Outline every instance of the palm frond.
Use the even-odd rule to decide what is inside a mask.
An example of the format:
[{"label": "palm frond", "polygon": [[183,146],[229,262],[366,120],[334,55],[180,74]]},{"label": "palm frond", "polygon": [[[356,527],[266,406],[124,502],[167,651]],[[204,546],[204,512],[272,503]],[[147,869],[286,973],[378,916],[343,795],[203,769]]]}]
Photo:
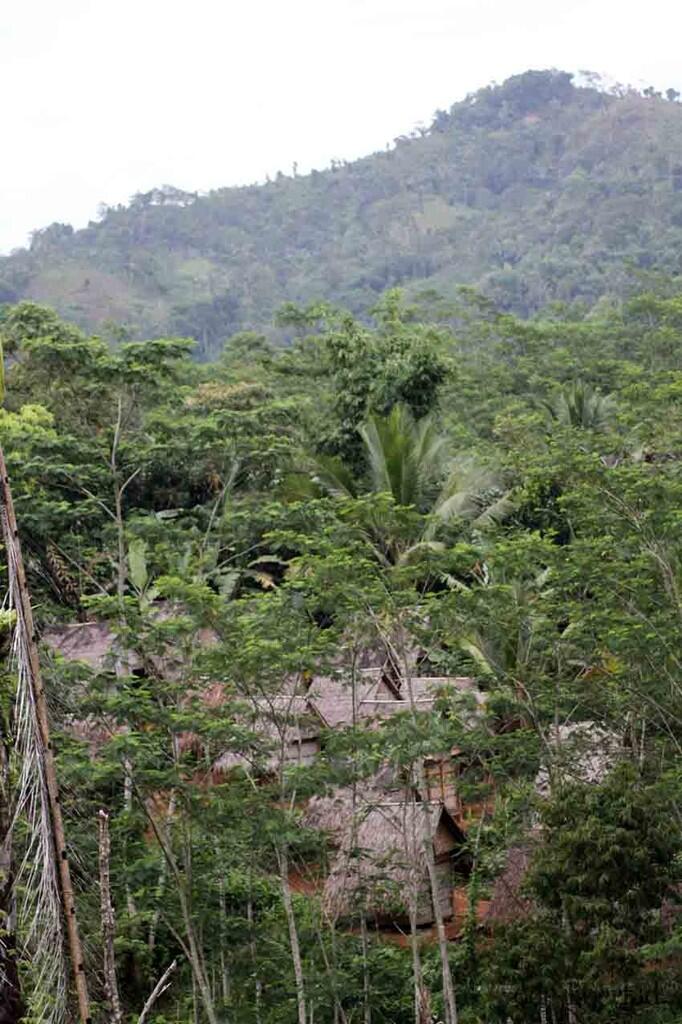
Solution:
[{"label": "palm frond", "polygon": [[564,387],[551,399],[543,403],[544,408],[550,422],[576,428],[589,429],[599,432],[607,429],[615,417],[617,406],[613,396],[603,394],[584,381],[578,380]]},{"label": "palm frond", "polygon": [[425,552],[438,553],[445,551],[445,545],[441,542],[425,539],[416,542],[410,546],[399,555],[396,565],[406,565],[420,554]]},{"label": "palm frond", "polygon": [[318,484],[328,493],[336,497],[355,497],[357,493],[356,483],[350,469],[338,457],[321,454],[314,456],[312,460],[312,474],[314,482]]},{"label": "palm frond", "polygon": [[479,638],[462,638],[459,643],[460,648],[469,655],[479,670],[481,675],[492,677],[496,676],[496,667],[495,662],[490,652],[486,650],[486,644]]},{"label": "palm frond", "polygon": [[480,529],[494,526],[498,526],[510,517],[518,505],[511,496],[510,492],[506,492],[486,506],[473,521],[473,526]]}]

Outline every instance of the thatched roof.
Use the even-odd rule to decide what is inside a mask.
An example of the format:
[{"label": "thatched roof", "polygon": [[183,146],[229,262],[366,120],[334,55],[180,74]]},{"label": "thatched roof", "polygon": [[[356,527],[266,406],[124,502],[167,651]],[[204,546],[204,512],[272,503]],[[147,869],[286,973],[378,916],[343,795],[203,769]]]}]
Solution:
[{"label": "thatched roof", "polygon": [[483,924],[490,925],[508,923],[524,917],[530,912],[531,902],[520,894],[521,886],[527,872],[532,855],[532,848],[526,845],[511,847],[507,852],[504,868],[495,881],[491,900],[483,920]]},{"label": "thatched roof", "polygon": [[278,694],[267,697],[261,696],[247,701],[241,698],[237,720],[246,733],[242,749],[230,749],[217,758],[213,766],[213,773],[217,775],[223,774],[238,766],[264,769],[271,771],[277,768],[282,760],[286,763],[305,762],[320,748],[317,743],[323,724],[308,700],[299,694]]},{"label": "thatched roof", "polygon": [[422,896],[427,880],[424,847],[425,837],[430,833],[434,842],[434,852],[437,856],[464,842],[464,836],[441,803],[416,801],[412,793],[404,789],[387,789],[363,783],[354,796],[351,788],[338,789],[331,796],[314,798],[310,801],[304,819],[306,826],[327,832],[335,849],[329,873],[324,883],[323,900],[327,911],[334,916],[347,916],[359,905],[364,904],[368,911],[378,916],[405,916],[407,901]]},{"label": "thatched roof", "polygon": [[549,795],[552,776],[563,781],[600,783],[622,755],[622,741],[616,734],[589,720],[564,724],[550,728],[547,738],[548,742],[535,784],[537,792],[544,797]]},{"label": "thatched roof", "polygon": [[[96,672],[113,668],[116,643],[116,633],[107,622],[97,621],[78,623],[50,627],[43,632],[42,640],[52,651],[70,661],[84,663]],[[176,675],[181,667],[181,660],[170,644],[162,658],[152,654],[150,661],[170,676]],[[183,613],[183,609],[171,602],[161,601],[153,606],[154,621],[159,624]],[[194,646],[205,648],[217,643],[217,635],[209,628],[201,628],[193,633]],[[141,667],[141,659],[136,652],[125,651],[124,655],[126,671],[133,671]]]},{"label": "thatched roof", "polygon": [[370,668],[358,670],[354,681],[338,676],[317,676],[312,680],[306,695],[311,705],[328,728],[335,728],[351,724],[362,715],[360,708],[363,702],[370,699],[393,699],[394,695],[383,680],[381,668]]},{"label": "thatched roof", "polygon": [[315,710],[329,728],[337,728],[361,721],[375,720],[380,721],[410,710],[413,703],[416,711],[433,711],[439,694],[449,688],[473,694],[478,705],[485,699],[471,679],[464,677],[413,677],[407,685],[404,681],[398,692],[389,684],[380,669],[360,670],[353,684],[340,677],[316,677],[311,684],[307,696]]},{"label": "thatched roof", "polygon": [[482,704],[485,699],[484,695],[478,687],[474,679],[468,677],[446,676],[412,676],[409,681],[404,683],[401,690],[401,694],[405,700],[409,700],[409,690],[411,689],[414,699],[437,696],[451,690],[461,693],[471,693],[477,704]]},{"label": "thatched roof", "polygon": [[114,634],[107,623],[92,621],[49,628],[43,634],[43,642],[55,653],[70,661],[82,662],[97,672],[110,667],[113,660]]}]

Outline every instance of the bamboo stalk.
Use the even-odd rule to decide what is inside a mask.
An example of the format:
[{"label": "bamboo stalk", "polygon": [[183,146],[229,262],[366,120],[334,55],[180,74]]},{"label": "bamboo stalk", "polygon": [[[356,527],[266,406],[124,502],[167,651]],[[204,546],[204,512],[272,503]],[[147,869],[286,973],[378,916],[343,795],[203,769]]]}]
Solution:
[{"label": "bamboo stalk", "polygon": [[39,660],[33,616],[23,561],[9,479],[3,452],[0,446],[0,505],[3,534],[9,562],[13,562],[16,575],[16,612],[20,641],[24,648],[29,671],[31,691],[38,729],[38,737],[47,786],[54,855],[57,863],[63,914],[67,932],[71,965],[81,1024],[91,1024],[89,1000],[83,953],[78,927],[75,901],[67,852],[64,826],[62,817],[54,753],[52,746],[47,706]]}]

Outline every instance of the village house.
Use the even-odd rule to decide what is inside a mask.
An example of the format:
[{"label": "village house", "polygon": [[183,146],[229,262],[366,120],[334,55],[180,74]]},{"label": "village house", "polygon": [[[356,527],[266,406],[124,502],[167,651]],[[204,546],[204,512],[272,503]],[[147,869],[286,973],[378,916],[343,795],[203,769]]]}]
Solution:
[{"label": "village house", "polygon": [[[425,934],[434,927],[435,917],[426,859],[430,847],[437,880],[438,907],[452,937],[459,931],[468,905],[466,887],[470,864],[466,849],[466,828],[483,809],[463,801],[458,782],[463,765],[460,750],[434,751],[422,762],[421,789],[387,765],[353,792],[348,786],[326,796],[313,797],[301,809],[303,826],[323,831],[329,840],[330,856],[323,878],[315,865],[307,877],[304,866],[292,870],[291,887],[320,893],[326,912],[352,927],[360,907],[367,924],[399,939],[411,922]],[[405,679],[371,653],[350,679],[341,674],[291,678],[283,682],[283,691],[272,694],[261,688],[247,694],[220,682],[207,681],[199,697],[206,706],[220,708],[231,703],[235,719],[243,729],[243,740],[213,758],[208,776],[202,776],[202,784],[224,781],[240,770],[261,781],[275,778],[292,767],[311,765],[323,750],[330,732],[357,726],[376,730],[395,715],[434,714],[449,707],[448,694],[464,695],[459,714],[471,721],[485,699],[473,680],[465,677],[417,676]],[[71,662],[81,662],[93,671],[113,671],[117,657],[113,632],[103,623],[90,621],[47,631],[42,640],[53,653]],[[93,751],[106,738],[96,721],[73,719],[69,726],[74,735],[89,742]],[[198,753],[199,738],[187,732],[179,737],[179,751]],[[144,673],[139,657],[125,657],[126,673]],[[157,670],[164,667],[156,658]]]}]

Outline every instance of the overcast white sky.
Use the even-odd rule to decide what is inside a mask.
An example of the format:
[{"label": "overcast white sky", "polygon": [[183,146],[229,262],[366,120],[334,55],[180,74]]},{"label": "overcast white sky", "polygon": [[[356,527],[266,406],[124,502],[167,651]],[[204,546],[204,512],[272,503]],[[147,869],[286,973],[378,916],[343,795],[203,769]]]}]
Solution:
[{"label": "overcast white sky", "polygon": [[407,0],[141,0],[0,0],[0,83],[3,153],[0,162],[0,253],[26,242],[29,231],[57,220],[81,226],[96,215],[98,204],[126,201],[131,194],[165,183],[192,190],[253,182],[298,163],[300,170],[326,166],[332,158],[352,158],[373,151],[478,87],[532,67],[594,70],[623,82],[682,88],[680,41],[682,6],[678,0]]}]

